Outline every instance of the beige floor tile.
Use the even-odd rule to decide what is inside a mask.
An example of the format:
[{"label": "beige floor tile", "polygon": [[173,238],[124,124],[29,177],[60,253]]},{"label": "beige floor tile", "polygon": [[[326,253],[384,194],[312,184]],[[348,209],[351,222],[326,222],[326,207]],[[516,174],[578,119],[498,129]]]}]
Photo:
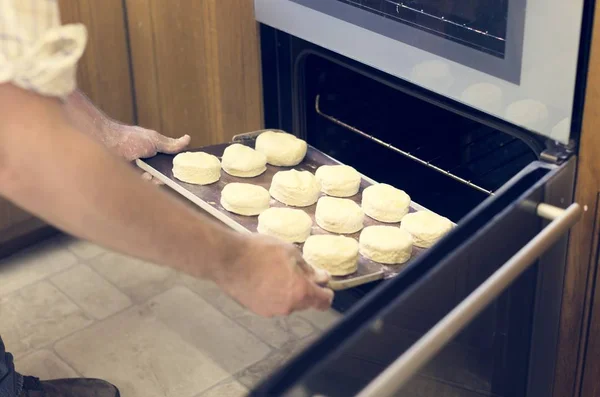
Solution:
[{"label": "beige floor tile", "polygon": [[291,341],[301,339],[315,332],[314,327],[305,320],[296,315],[279,318],[268,318],[260,317],[251,313],[248,313],[235,319],[239,323],[248,329],[256,335],[263,341],[276,348],[279,348]]},{"label": "beige floor tile", "polygon": [[220,290],[214,283],[207,281],[194,278],[184,274],[179,274],[178,279],[179,283],[184,285],[194,292],[201,296],[205,300],[231,318],[235,318],[249,313],[248,310]]},{"label": "beige floor tile", "polygon": [[127,294],[134,302],[139,303],[143,302],[167,289],[169,280],[175,277],[175,272],[171,269],[143,262],[143,261],[112,252],[108,252],[88,261],[94,270],[118,287],[121,291]]},{"label": "beige floor tile", "polygon": [[136,307],[103,321],[75,334],[56,344],[55,349],[59,356],[84,376],[106,379],[119,387],[123,396],[132,397],[193,397],[222,381],[229,377],[228,373],[203,352],[187,342],[165,324],[156,318],[150,309]]},{"label": "beige floor tile", "polygon": [[249,391],[245,386],[234,380],[230,380],[218,385],[207,391],[203,393],[197,397],[246,397]]},{"label": "beige floor tile", "polygon": [[76,264],[78,260],[76,256],[65,248],[64,240],[59,239],[53,239],[36,246],[24,252],[0,261],[0,296],[9,294],[25,286],[32,284],[58,272],[65,270]]},{"label": "beige floor tile", "polygon": [[280,349],[273,351],[269,356],[257,363],[247,368],[236,376],[236,379],[245,386],[251,389],[287,362],[311,343],[318,337],[318,334],[313,334],[303,339],[290,342],[285,345]]},{"label": "beige floor tile", "polygon": [[70,237],[67,241],[67,247],[69,251],[70,251],[80,258],[84,260],[92,259],[107,251],[103,248],[93,243],[86,241]]},{"label": "beige floor tile", "polygon": [[338,320],[342,317],[342,314],[332,309],[327,310],[329,311],[322,312],[315,309],[311,309],[298,313],[298,315],[305,319],[315,326],[321,330],[325,330],[331,327],[336,324]]},{"label": "beige floor tile", "polygon": [[15,365],[17,371],[22,374],[29,376],[34,376],[44,380],[49,379],[72,378],[79,377],[75,370],[63,361],[50,350],[39,350],[28,355],[20,359],[16,360]]},{"label": "beige floor tile", "polygon": [[176,287],[150,300],[148,305],[155,314],[161,321],[212,360],[231,374],[236,373],[262,359],[270,352],[270,348],[255,336],[217,310],[185,287]]},{"label": "beige floor tile", "polygon": [[91,324],[93,320],[56,288],[48,282],[44,281],[24,288],[12,294],[0,298],[0,331],[8,350],[18,357],[31,351],[39,349]]},{"label": "beige floor tile", "polygon": [[54,276],[49,280],[90,315],[98,319],[103,319],[124,309],[131,305],[131,301],[128,296],[123,293],[95,272],[85,265],[80,265]]}]

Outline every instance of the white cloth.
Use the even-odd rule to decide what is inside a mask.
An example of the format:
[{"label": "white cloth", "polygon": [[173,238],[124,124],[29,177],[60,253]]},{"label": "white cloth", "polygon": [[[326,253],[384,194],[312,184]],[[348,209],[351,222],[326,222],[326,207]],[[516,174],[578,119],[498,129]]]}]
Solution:
[{"label": "white cloth", "polygon": [[34,91],[45,96],[64,97],[76,89],[76,71],[77,63],[84,51],[87,39],[87,30],[82,24],[74,24],[61,26],[58,0],[0,0],[0,83],[12,83],[22,88]]}]

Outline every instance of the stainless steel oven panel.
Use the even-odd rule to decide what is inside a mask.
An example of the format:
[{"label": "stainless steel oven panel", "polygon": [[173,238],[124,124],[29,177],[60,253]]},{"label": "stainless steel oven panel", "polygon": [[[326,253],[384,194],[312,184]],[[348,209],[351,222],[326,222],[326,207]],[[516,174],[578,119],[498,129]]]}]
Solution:
[{"label": "stainless steel oven panel", "polygon": [[[525,11],[524,32],[520,36],[518,22],[508,32],[506,62],[494,61],[484,55],[474,53],[462,45],[359,9],[335,0],[255,0],[256,17],[258,21],[398,77],[542,135],[564,143],[569,142],[575,87],[578,53],[584,0],[526,0]],[[547,110],[547,117],[528,116],[541,111],[534,103],[543,104]],[[477,84],[484,84],[476,93],[464,97],[465,90]],[[522,100],[519,110],[508,110],[511,104]],[[490,100],[492,89],[501,94],[498,100]],[[519,7],[520,1],[511,2],[510,13]],[[391,28],[395,34],[385,34]],[[519,46],[519,36],[523,38]]]},{"label": "stainless steel oven panel", "polygon": [[[411,395],[396,392],[407,380],[444,378],[437,385],[474,383],[475,394],[464,389],[464,395],[547,395],[548,386],[542,379],[550,379],[555,364],[553,348],[556,344],[560,299],[551,296],[552,292],[560,291],[563,280],[566,233],[579,218],[582,209],[576,204],[571,204],[574,159],[561,166],[552,166],[537,162],[531,164],[466,217],[451,233],[396,278],[381,286],[350,311],[340,323],[252,392],[256,396],[310,396],[321,395],[331,397],[356,395],[363,390],[363,396]],[[520,311],[511,326],[524,329],[518,341],[531,341],[524,351],[513,345],[502,358],[502,367],[527,375],[512,386],[510,378],[495,382],[502,388],[518,387],[520,391],[490,389],[489,378],[498,375],[495,367],[479,361],[481,353],[459,365],[459,356],[438,356],[434,362],[429,361],[441,349],[452,351],[454,345],[469,341],[477,332],[455,338],[463,328],[475,324],[472,320],[508,287],[532,285],[536,277],[541,283],[537,290],[517,289],[518,296],[507,291],[506,299],[535,299],[534,319],[519,305],[512,305],[510,313]],[[471,278],[478,272],[477,283],[469,286],[463,297],[457,297],[436,287],[456,271],[468,271]],[[402,315],[424,304],[423,297],[438,296],[423,309],[421,318],[406,318]],[[412,379],[413,375],[427,363],[439,367]],[[426,395],[437,395],[434,387],[429,383]],[[521,277],[533,282],[524,285]],[[538,271],[527,270],[533,264]],[[481,371],[481,379],[472,373]],[[440,310],[430,310],[433,303]],[[485,353],[486,346],[476,341],[482,348]],[[560,208],[547,203],[560,204]],[[495,328],[494,333],[503,332]]]}]

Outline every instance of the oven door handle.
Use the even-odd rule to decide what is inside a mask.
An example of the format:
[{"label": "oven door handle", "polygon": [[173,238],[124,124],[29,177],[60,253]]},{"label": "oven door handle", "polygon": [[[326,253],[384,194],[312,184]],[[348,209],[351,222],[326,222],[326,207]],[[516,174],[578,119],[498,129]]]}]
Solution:
[{"label": "oven door handle", "polygon": [[567,209],[562,209],[543,203],[535,206],[538,216],[552,221],[531,240],[432,328],[361,391],[356,397],[385,397],[392,396],[454,337],[495,299],[522,273],[528,268],[569,230],[580,219],[582,212],[580,205],[576,203],[571,204]]}]

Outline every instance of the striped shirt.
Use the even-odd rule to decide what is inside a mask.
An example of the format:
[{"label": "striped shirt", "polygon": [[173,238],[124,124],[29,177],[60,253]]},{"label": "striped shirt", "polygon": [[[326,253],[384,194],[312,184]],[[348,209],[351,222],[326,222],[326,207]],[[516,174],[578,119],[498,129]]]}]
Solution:
[{"label": "striped shirt", "polygon": [[87,39],[87,30],[82,24],[61,25],[58,0],[0,0],[0,84],[10,82],[20,87],[46,96],[63,97],[71,93],[76,87],[76,71],[77,63],[84,51]]}]

